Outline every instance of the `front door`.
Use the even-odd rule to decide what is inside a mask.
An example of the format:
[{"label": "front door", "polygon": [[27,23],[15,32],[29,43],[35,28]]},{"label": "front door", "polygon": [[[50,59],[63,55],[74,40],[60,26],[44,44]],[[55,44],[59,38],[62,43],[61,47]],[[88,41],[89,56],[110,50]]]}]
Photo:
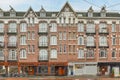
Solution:
[{"label": "front door", "polygon": [[29,66],[28,73],[30,75],[34,75],[34,67],[33,66]]}]

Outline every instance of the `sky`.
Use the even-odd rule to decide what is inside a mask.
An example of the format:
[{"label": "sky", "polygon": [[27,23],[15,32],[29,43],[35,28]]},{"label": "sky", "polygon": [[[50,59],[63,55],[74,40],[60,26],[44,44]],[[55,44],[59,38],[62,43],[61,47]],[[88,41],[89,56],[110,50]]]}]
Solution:
[{"label": "sky", "polygon": [[90,6],[92,6],[94,10],[98,11],[100,10],[102,6],[106,6],[106,10],[111,11],[119,11],[120,13],[120,0],[4,0],[0,0],[0,8],[4,10],[5,11],[11,10],[10,9],[9,5],[10,5],[17,11],[27,11],[30,6],[32,7],[34,11],[39,11],[41,8],[42,5],[46,11],[60,11],[61,9],[67,1],[69,2],[69,3],[75,11],[86,11],[88,10]]}]

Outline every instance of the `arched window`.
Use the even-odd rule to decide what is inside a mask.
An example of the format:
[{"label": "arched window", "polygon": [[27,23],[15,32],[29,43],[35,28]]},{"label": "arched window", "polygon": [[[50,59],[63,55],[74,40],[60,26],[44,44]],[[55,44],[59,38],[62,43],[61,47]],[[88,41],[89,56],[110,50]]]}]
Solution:
[{"label": "arched window", "polygon": [[4,32],[4,23],[0,22],[0,31],[1,33]]},{"label": "arched window", "polygon": [[57,45],[57,37],[55,36],[51,36],[50,39],[50,44],[53,45]]},{"label": "arched window", "polygon": [[103,36],[100,36],[99,41],[99,45],[102,46],[107,46],[107,37]]},{"label": "arched window", "polygon": [[48,31],[47,27],[47,23],[43,22],[45,23],[40,23],[39,26],[39,32],[47,32]]},{"label": "arched window", "polygon": [[87,46],[94,46],[94,37],[92,36],[88,36],[87,39]]},{"label": "arched window", "polygon": [[40,36],[39,39],[39,46],[47,46],[48,45],[48,41],[47,36]]},{"label": "arched window", "polygon": [[89,33],[95,33],[95,24],[92,23],[88,23],[86,27],[86,32]]},{"label": "arched window", "polygon": [[100,58],[106,58],[107,56],[107,51],[105,49],[101,49],[99,54]]},{"label": "arched window", "polygon": [[20,52],[20,58],[22,59],[23,57],[23,59],[27,58],[26,50],[25,49],[21,49]]},{"label": "arched window", "polygon": [[57,58],[57,50],[56,49],[52,49],[51,52],[51,58]]},{"label": "arched window", "polygon": [[78,45],[84,45],[84,37],[83,36],[79,36],[78,39]]},{"label": "arched window", "polygon": [[9,55],[8,59],[11,60],[17,60],[16,50],[12,49],[10,50],[9,51]]},{"label": "arched window", "polygon": [[39,51],[39,60],[48,60],[48,54],[47,50],[43,49]]},{"label": "arched window", "polygon": [[17,32],[17,24],[15,22],[11,22],[9,25],[9,27],[8,31],[11,32]]},{"label": "arched window", "polygon": [[10,36],[9,38],[9,42],[12,43],[16,43],[17,39],[16,36]]}]

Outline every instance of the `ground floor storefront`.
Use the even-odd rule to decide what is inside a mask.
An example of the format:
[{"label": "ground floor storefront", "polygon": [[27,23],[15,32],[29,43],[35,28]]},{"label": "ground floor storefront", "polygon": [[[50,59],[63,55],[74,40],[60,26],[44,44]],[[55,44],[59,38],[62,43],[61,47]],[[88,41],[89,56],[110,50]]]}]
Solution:
[{"label": "ground floor storefront", "polygon": [[11,76],[15,77],[13,76],[19,76],[17,75],[21,76],[20,75],[24,76],[31,75],[40,75],[55,76],[66,76],[67,74],[67,69],[68,63],[66,62],[2,62],[4,63],[0,63],[0,73],[3,74],[8,75],[6,76]]},{"label": "ground floor storefront", "polygon": [[69,62],[68,65],[68,75],[96,75],[97,73],[97,63],[95,62]]}]

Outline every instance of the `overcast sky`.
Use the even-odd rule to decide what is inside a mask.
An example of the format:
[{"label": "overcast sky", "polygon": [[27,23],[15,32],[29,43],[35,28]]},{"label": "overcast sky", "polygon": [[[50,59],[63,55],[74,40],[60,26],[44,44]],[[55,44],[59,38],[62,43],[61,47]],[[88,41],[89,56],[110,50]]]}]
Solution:
[{"label": "overcast sky", "polygon": [[75,11],[85,10],[87,11],[90,6],[94,6],[93,7],[94,10],[98,10],[99,11],[101,7],[105,5],[107,10],[113,11],[118,10],[120,13],[120,0],[0,0],[0,8],[1,8],[6,11],[7,10],[11,9],[10,8],[9,5],[10,5],[17,11],[27,11],[30,6],[34,9],[32,10],[39,11],[41,8],[42,5],[46,11],[59,11],[63,6],[66,2],[67,1],[68,1]]}]

